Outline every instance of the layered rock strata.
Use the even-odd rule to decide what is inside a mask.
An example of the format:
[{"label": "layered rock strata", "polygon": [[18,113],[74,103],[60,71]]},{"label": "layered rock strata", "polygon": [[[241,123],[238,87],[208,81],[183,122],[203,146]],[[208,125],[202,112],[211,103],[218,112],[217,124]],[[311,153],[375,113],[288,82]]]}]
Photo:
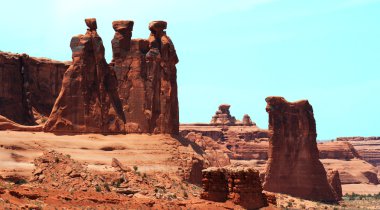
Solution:
[{"label": "layered rock strata", "polygon": [[318,157],[318,151],[316,139],[316,126],[312,107],[307,100],[292,103],[288,102],[282,97],[266,97],[267,106],[266,109],[269,115],[269,128],[272,133],[269,143],[269,156],[264,185],[264,189],[271,192],[283,193],[306,199],[333,202],[338,200],[336,194],[328,182],[326,172]]},{"label": "layered rock strata", "polygon": [[339,142],[347,142],[351,143],[358,152],[359,155],[365,160],[373,165],[378,167],[379,169],[380,167],[380,137],[374,137],[376,136],[372,137],[343,137],[337,138],[338,143]]},{"label": "layered rock strata", "polygon": [[124,127],[125,117],[122,110],[122,106],[117,91],[117,80],[114,71],[110,69],[104,57],[104,48],[102,40],[96,31],[97,27],[95,19],[86,19],[85,21],[88,28],[85,35],[78,35],[73,37],[70,44],[72,51],[73,62],[67,70],[64,75],[61,89],[50,116],[44,127],[44,131],[53,132],[84,133],[117,133],[124,132]]},{"label": "layered rock strata", "polygon": [[178,62],[178,58],[173,44],[169,36],[166,35],[167,22],[161,21],[154,21],[149,24],[149,29],[151,33],[148,39],[131,39],[133,27],[133,21],[113,21],[113,27],[115,31],[115,35],[112,41],[113,55],[113,59],[110,65],[115,72],[119,83],[119,95],[123,104],[123,110],[127,121],[126,125],[128,132],[143,133],[162,133],[179,134],[179,119],[177,89],[176,77],[177,71],[175,66]]},{"label": "layered rock strata", "polygon": [[240,205],[247,209],[257,209],[268,205],[266,198],[262,191],[263,191],[260,180],[259,176],[259,172],[253,169],[249,168],[231,168],[227,167],[221,168],[211,167],[202,171],[203,177],[202,181],[203,193],[201,194],[201,198],[214,201],[221,202],[225,202],[226,200],[230,200],[236,204]]}]

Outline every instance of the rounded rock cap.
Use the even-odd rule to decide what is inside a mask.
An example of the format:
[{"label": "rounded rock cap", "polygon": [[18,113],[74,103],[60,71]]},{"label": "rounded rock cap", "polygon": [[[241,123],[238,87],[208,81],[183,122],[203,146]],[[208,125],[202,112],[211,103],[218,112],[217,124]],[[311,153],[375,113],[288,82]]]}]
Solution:
[{"label": "rounded rock cap", "polygon": [[90,30],[95,30],[97,29],[97,25],[96,18],[86,18],[85,21],[86,24]]},{"label": "rounded rock cap", "polygon": [[166,29],[167,27],[167,22],[165,21],[161,21],[162,20],[158,21],[154,21],[150,22],[149,26],[149,30],[152,31],[162,31]]},{"label": "rounded rock cap", "polygon": [[117,21],[113,21],[112,24],[113,28],[115,31],[125,29],[129,31],[133,31],[134,21],[130,20],[115,20]]}]

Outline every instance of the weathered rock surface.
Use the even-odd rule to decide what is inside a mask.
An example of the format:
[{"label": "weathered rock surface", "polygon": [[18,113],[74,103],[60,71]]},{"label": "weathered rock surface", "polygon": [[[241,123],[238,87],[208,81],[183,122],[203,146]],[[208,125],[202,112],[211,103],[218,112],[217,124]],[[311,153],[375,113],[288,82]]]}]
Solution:
[{"label": "weathered rock surface", "polygon": [[43,58],[37,58],[31,57],[26,54],[16,54],[0,52],[0,79],[1,83],[0,88],[0,114],[19,124],[28,125],[32,125],[36,124],[33,114],[33,110],[45,116],[49,115],[55,100],[58,95],[61,85],[62,77],[64,72],[68,66],[68,62],[61,62]]},{"label": "weathered rock surface", "polygon": [[117,91],[117,80],[114,71],[110,69],[104,57],[104,47],[101,39],[96,31],[96,19],[86,19],[85,21],[88,27],[86,34],[74,36],[71,41],[70,46],[72,50],[72,54],[73,62],[64,74],[61,91],[55,103],[50,116],[44,127],[44,131],[51,132],[86,133],[117,133],[124,132],[124,127],[125,117],[122,111],[122,106]]},{"label": "weathered rock surface", "polygon": [[263,191],[260,180],[258,171],[250,168],[227,168],[223,168],[211,167],[202,171],[203,177],[202,181],[203,193],[201,194],[201,198],[205,199],[219,202],[223,202],[229,199],[236,204],[240,205],[247,209],[257,209],[268,205],[266,198],[262,191]]},{"label": "weathered rock surface", "polygon": [[339,142],[348,142],[354,146],[354,147],[358,152],[358,153],[363,159],[377,167],[380,168],[380,137],[341,137],[336,139]]},{"label": "weathered rock surface", "polygon": [[178,58],[173,44],[170,38],[166,34],[167,23],[163,21],[154,21],[149,24],[149,29],[151,33],[148,39],[131,39],[133,27],[133,21],[121,21],[113,21],[113,27],[115,30],[115,35],[112,41],[113,55],[113,59],[110,65],[116,73],[117,78],[119,82],[119,94],[123,104],[123,111],[126,117],[127,122],[128,132],[141,133],[161,133],[178,134],[179,130],[179,118],[176,75],[176,68],[175,66],[178,62]]},{"label": "weathered rock surface", "polygon": [[21,131],[42,131],[43,128],[42,125],[29,126],[21,125],[12,121],[5,117],[0,115],[0,130],[4,130]]},{"label": "weathered rock surface", "polygon": [[354,147],[348,142],[322,142],[324,143],[319,143],[317,144],[319,152],[319,158],[322,159],[332,159],[349,160],[355,158],[360,158],[360,156]]},{"label": "weathered rock surface", "polygon": [[205,136],[202,136],[202,134],[197,134],[193,132],[190,132],[185,138],[198,145],[203,149],[205,153],[204,157],[209,161],[209,165],[213,167],[221,167],[225,166],[230,165],[230,159],[227,154],[229,152],[226,148],[219,144],[209,137]]},{"label": "weathered rock surface", "polygon": [[327,201],[331,202],[338,201],[334,191],[327,181],[326,171],[318,158],[318,151],[316,139],[317,134],[314,116],[312,107],[307,100],[290,103],[281,97],[266,97],[267,106],[266,109],[269,115],[269,128],[272,133],[269,143],[269,156],[264,185],[264,190],[288,194],[294,196],[312,200]]},{"label": "weathered rock surface", "polygon": [[243,117],[242,122],[243,125],[248,126],[256,125],[251,119],[249,115],[247,114],[246,113]]},{"label": "weathered rock surface", "polygon": [[231,125],[235,124],[236,120],[237,119],[233,116],[231,116],[229,109],[231,105],[227,104],[221,104],[215,114],[212,118],[210,124],[215,125]]},{"label": "weathered rock surface", "polygon": [[328,181],[330,185],[334,190],[339,201],[340,200],[342,199],[342,188],[340,179],[339,175],[339,171],[330,169],[327,171],[327,175]]},{"label": "weathered rock surface", "polygon": [[325,168],[333,169],[339,171],[340,180],[342,184],[373,184],[377,185],[379,182],[377,175],[379,170],[374,166],[364,160],[355,158],[350,160],[328,159],[320,159]]}]

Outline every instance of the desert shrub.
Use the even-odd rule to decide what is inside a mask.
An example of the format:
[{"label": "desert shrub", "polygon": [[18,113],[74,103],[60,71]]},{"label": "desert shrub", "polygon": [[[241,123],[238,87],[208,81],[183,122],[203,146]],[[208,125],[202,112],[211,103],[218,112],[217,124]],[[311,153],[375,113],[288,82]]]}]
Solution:
[{"label": "desert shrub", "polygon": [[134,171],[137,171],[138,170],[138,166],[133,166]]},{"label": "desert shrub", "polygon": [[98,185],[96,185],[95,188],[96,192],[101,192],[101,187]]},{"label": "desert shrub", "polygon": [[104,187],[109,193],[111,191],[108,183],[104,183]]}]

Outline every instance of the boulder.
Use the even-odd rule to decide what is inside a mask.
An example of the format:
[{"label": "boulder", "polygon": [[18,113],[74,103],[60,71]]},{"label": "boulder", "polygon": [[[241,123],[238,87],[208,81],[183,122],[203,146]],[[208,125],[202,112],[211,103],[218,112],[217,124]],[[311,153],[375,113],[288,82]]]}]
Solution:
[{"label": "boulder", "polygon": [[247,209],[257,209],[268,205],[265,194],[264,196],[259,176],[259,172],[251,168],[245,168],[241,167],[235,168],[227,167],[219,168],[215,167],[211,167],[202,171],[203,177],[202,182],[203,192],[201,195],[202,199],[210,200],[220,202],[224,202],[230,200],[234,203],[243,207]]}]

